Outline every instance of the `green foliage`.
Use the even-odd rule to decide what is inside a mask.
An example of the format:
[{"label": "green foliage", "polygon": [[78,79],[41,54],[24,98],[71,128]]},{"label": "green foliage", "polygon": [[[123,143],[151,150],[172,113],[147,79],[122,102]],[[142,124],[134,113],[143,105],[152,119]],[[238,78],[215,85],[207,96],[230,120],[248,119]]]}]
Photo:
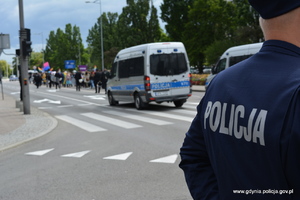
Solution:
[{"label": "green foliage", "polygon": [[218,60],[219,58],[223,53],[225,51],[229,48],[236,45],[236,43],[232,41],[228,40],[218,40],[220,41],[216,41],[206,48],[205,52],[204,53],[206,59],[204,64],[208,66],[215,64]]},{"label": "green foliage", "polygon": [[193,4],[195,0],[164,0],[160,7],[161,11],[161,18],[166,24],[165,28],[168,33],[171,40],[176,41],[182,41],[184,29],[183,26],[189,22],[188,13]]},{"label": "green foliage", "polygon": [[12,73],[12,69],[11,69],[9,64],[4,60],[0,60],[0,73],[1,73],[3,77],[9,77]]},{"label": "green foliage", "polygon": [[43,67],[43,56],[44,56],[42,52],[32,52],[30,56],[29,64],[29,68],[32,68],[34,66],[39,67]]},{"label": "green foliage", "polygon": [[[227,47],[231,44],[233,45],[232,40],[236,44],[242,44],[258,42],[263,40],[262,33],[258,24],[259,15],[252,9],[247,0],[235,0],[231,1],[221,0],[175,0],[164,0],[161,6],[161,17],[163,21],[167,23],[166,30],[171,39],[181,41],[185,44],[191,64],[192,65],[200,67],[204,64],[210,64],[215,63],[215,59],[219,57]],[[220,43],[227,44],[223,46],[219,45]]]},{"label": "green foliage", "polygon": [[55,70],[62,69],[64,69],[64,61],[67,60],[75,60],[77,64],[85,63],[87,62],[86,57],[83,57],[82,54],[84,51],[84,46],[83,46],[79,27],[75,26],[73,28],[71,24],[67,24],[64,31],[59,28],[57,29],[56,33],[53,31],[50,32],[45,51],[45,61],[49,62],[51,67]]},{"label": "green foliage", "polygon": [[[140,44],[153,42],[157,42],[161,40],[162,32],[160,28],[157,14],[157,10],[154,6],[150,4],[149,0],[127,0],[127,6],[124,7],[122,12],[119,17],[117,13],[103,13],[101,17],[102,17],[102,25],[104,42],[103,46],[104,52],[104,62],[105,68],[110,68],[115,56],[119,50],[128,47]],[[97,23],[89,30],[89,34],[87,40],[90,56],[89,66],[93,66],[96,65],[101,67],[101,43],[100,36],[101,18],[98,18]]]}]

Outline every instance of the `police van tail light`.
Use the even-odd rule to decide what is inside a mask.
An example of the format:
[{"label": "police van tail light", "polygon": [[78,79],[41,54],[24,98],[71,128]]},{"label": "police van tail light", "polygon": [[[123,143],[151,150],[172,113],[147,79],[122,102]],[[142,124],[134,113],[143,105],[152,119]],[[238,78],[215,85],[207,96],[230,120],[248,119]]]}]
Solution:
[{"label": "police van tail light", "polygon": [[144,83],[145,89],[146,91],[150,91],[151,87],[150,81],[150,77],[148,76],[144,76]]},{"label": "police van tail light", "polygon": [[190,87],[192,87],[192,74],[190,72],[189,74],[188,77],[189,75]]}]

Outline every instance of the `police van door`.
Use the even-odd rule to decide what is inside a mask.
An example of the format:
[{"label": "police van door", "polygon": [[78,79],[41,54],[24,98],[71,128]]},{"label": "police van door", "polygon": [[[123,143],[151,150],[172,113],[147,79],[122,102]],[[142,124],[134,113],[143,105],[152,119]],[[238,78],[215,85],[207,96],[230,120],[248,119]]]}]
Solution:
[{"label": "police van door", "polygon": [[157,97],[155,98],[170,96],[186,95],[190,93],[189,71],[186,57],[184,53],[178,53],[176,48],[172,48],[168,49],[161,49],[153,51],[153,53],[150,57],[150,74],[154,76],[154,80],[151,79],[152,96]]}]

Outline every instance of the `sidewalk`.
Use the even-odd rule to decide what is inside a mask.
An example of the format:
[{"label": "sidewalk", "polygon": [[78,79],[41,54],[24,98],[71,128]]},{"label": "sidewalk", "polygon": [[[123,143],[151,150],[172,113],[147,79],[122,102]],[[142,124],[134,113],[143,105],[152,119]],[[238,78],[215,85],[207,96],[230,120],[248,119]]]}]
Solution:
[{"label": "sidewalk", "polygon": [[21,109],[16,107],[16,100],[12,97],[8,95],[4,94],[4,100],[1,93],[0,104],[0,151],[10,148],[29,141],[44,135],[48,133],[54,129],[57,125],[57,120],[46,113],[41,111],[36,108],[32,107],[30,108],[31,114],[29,115],[23,115],[25,114],[19,110]]}]

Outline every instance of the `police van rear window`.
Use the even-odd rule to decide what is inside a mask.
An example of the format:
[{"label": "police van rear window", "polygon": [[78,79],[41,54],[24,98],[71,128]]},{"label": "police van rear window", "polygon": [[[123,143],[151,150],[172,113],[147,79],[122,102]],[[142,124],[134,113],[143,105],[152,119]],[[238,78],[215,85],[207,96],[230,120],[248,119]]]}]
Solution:
[{"label": "police van rear window", "polygon": [[176,75],[181,74],[187,71],[188,70],[187,63],[185,56],[183,53],[174,53],[172,54],[154,54],[150,56],[150,73],[154,75],[162,75],[160,76],[169,75]]}]

